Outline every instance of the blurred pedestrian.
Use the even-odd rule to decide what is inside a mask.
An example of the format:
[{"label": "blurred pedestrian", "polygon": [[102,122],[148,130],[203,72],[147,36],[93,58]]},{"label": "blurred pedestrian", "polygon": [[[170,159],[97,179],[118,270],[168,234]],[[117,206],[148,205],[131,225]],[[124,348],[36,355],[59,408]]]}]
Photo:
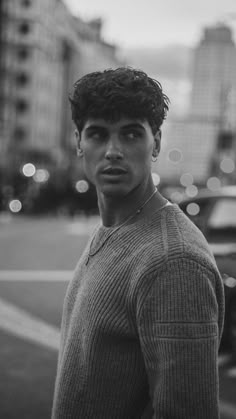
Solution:
[{"label": "blurred pedestrian", "polygon": [[140,71],[128,67],[91,73],[76,82],[70,99],[78,146],[78,156],[82,159],[85,175],[96,187],[101,221],[79,261],[65,298],[62,322],[61,339],[52,417],[56,419],[76,418],[113,419],[144,418],[214,419],[219,418],[219,389],[217,356],[223,326],[224,300],[222,281],[211,252],[203,235],[183,213],[178,206],[165,199],[154,186],[151,171],[151,161],[156,159],[160,151],[161,135],[161,126],[168,110],[169,100],[162,90],[160,83]]}]

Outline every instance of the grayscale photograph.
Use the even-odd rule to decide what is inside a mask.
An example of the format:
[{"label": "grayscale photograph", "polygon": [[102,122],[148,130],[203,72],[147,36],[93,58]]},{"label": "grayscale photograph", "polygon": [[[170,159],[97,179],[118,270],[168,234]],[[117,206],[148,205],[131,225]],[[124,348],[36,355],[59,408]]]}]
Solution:
[{"label": "grayscale photograph", "polygon": [[0,0],[0,419],[236,419],[236,0],[163,1],[54,0]]}]

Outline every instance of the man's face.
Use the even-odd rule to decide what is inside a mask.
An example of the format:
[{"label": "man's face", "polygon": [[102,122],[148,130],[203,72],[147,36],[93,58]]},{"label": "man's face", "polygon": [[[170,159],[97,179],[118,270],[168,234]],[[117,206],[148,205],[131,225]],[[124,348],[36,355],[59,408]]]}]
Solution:
[{"label": "man's face", "polygon": [[117,122],[112,123],[102,119],[90,118],[86,122],[80,135],[76,133],[78,139],[79,145],[83,152],[83,165],[86,176],[95,186],[98,192],[108,196],[125,196],[140,184],[146,182],[150,176],[151,172],[151,158],[154,151],[159,151],[160,143],[160,130],[154,137],[150,125],[146,120],[122,118]]}]

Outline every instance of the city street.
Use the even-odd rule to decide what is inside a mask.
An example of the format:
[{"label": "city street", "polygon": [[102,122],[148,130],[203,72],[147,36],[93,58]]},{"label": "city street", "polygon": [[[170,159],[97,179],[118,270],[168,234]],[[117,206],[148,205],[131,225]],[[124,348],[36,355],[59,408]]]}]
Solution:
[{"label": "city street", "polygon": [[[102,229],[90,244],[86,266],[94,257],[91,268],[83,270],[80,290],[73,313],[67,348],[66,362],[58,381],[58,396],[55,409],[64,416],[94,416],[106,408],[107,416],[113,416],[115,403],[102,403],[103,398],[113,400],[116,390],[111,378],[118,382],[116,372],[123,364],[131,384],[121,385],[124,396],[120,404],[128,409],[130,400],[136,399],[140,387],[127,368],[141,359],[132,352],[127,356],[127,339],[119,339],[127,322],[141,329],[140,338],[146,363],[153,369],[156,347],[166,356],[158,360],[158,367],[165,377],[157,382],[164,403],[167,392],[176,416],[183,393],[194,394],[196,404],[191,404],[196,416],[199,405],[207,416],[202,393],[213,400],[215,392],[212,387],[217,378],[198,366],[211,365],[208,355],[212,348],[209,335],[216,340],[215,322],[223,317],[223,306],[225,301],[225,326],[218,356],[221,419],[236,419],[236,177],[236,0],[194,2],[190,8],[187,0],[176,2],[126,2],[61,0],[0,0],[0,304],[0,419],[50,419],[59,350],[63,304],[67,288],[82,252],[100,220],[98,215],[84,216],[101,210],[106,224],[114,229]],[[118,357],[105,356],[108,373],[107,386],[97,385],[100,369],[105,377],[102,359],[104,339],[99,343],[101,329],[104,336],[110,335]],[[181,217],[173,219],[176,209],[165,210],[164,198],[178,205],[207,238],[209,250],[199,234]],[[83,408],[78,408],[78,388],[71,390],[71,383],[75,383],[75,370],[83,390]],[[225,297],[211,259],[211,250],[223,280]],[[81,353],[73,351],[78,327]],[[80,362],[85,378],[81,384]],[[143,410],[141,399],[135,408]],[[156,333],[155,339],[148,340],[150,333]],[[138,312],[133,322],[133,306]],[[142,222],[128,226],[140,217]],[[217,347],[212,362],[216,365]],[[178,392],[175,385],[175,373],[178,379]],[[195,352],[201,357],[201,362],[196,361]],[[99,395],[99,404],[91,403]],[[153,190],[155,185],[163,197]],[[112,387],[112,397],[106,397]],[[191,387],[200,389],[198,395]],[[118,335],[120,346],[115,344]]]},{"label": "city street", "polygon": [[[0,367],[1,371],[0,390],[1,397],[0,410],[0,417],[6,419],[49,419],[53,394],[63,300],[68,283],[77,260],[88,238],[98,220],[96,218],[88,220],[85,218],[80,220],[60,219],[30,220],[18,218],[11,219],[1,218],[0,225],[0,336],[1,341],[0,350]],[[236,402],[235,398],[236,382],[236,365],[232,364],[230,353],[222,352],[219,356],[221,414],[222,419],[236,419]]]}]

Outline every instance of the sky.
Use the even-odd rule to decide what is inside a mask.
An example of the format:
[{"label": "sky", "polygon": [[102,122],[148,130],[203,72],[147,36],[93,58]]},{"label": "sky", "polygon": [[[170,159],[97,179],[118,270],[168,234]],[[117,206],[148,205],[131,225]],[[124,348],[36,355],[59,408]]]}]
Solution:
[{"label": "sky", "polygon": [[236,0],[145,0],[119,0],[115,1],[109,0],[63,0],[74,14],[79,15],[82,19],[86,20],[98,17],[102,17],[104,21],[103,32],[104,39],[108,42],[115,43],[118,47],[123,48],[166,46],[172,44],[183,44],[189,46],[194,46],[198,41],[201,35],[202,29],[207,26],[223,21],[231,26],[234,32],[234,39],[236,32]]}]

